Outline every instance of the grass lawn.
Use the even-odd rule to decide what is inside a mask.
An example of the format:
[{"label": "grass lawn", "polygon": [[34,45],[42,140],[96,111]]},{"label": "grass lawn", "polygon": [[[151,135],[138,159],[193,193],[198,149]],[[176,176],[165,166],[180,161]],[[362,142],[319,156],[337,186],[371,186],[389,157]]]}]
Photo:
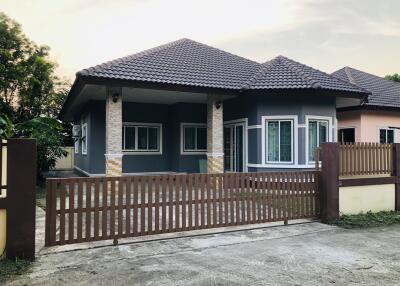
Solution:
[{"label": "grass lawn", "polygon": [[28,272],[30,268],[31,264],[31,262],[24,260],[14,260],[16,261],[6,259],[2,259],[1,261],[0,259],[0,282],[17,275],[21,275]]},{"label": "grass lawn", "polygon": [[384,226],[396,224],[400,224],[400,212],[390,211],[383,211],[375,213],[369,212],[356,215],[342,215],[339,219],[331,221],[328,223],[335,225],[345,228],[349,229],[354,228],[364,228]]}]

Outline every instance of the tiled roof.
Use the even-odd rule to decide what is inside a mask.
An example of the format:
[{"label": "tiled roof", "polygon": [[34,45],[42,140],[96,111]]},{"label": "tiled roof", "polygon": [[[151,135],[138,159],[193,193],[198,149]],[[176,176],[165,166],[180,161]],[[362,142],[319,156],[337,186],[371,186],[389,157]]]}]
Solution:
[{"label": "tiled roof", "polygon": [[255,75],[249,84],[249,89],[310,89],[308,88],[342,91],[361,92],[365,92],[357,86],[336,78],[328,74],[313,68],[287,58],[282,56],[279,56],[264,64],[262,69]]},{"label": "tiled roof", "polygon": [[350,82],[357,85],[362,88],[371,92],[368,98],[368,103],[364,104],[371,106],[393,107],[400,108],[400,83],[385,79],[381,77],[377,76],[349,67],[345,67],[331,74],[332,75],[343,80]]},{"label": "tiled roof", "polygon": [[152,49],[79,71],[76,76],[131,80],[158,83],[175,84],[191,86],[239,90],[266,89],[322,89],[361,93],[365,93],[365,91],[345,81],[340,80],[320,71],[280,56],[264,64],[258,63],[188,39],[182,39]]},{"label": "tiled roof", "polygon": [[78,75],[93,76],[104,78],[115,78],[160,83],[179,84],[184,85],[204,87],[234,89],[240,89],[244,82],[250,79],[260,68],[260,64],[255,62],[197,42],[187,39],[182,39],[177,41],[136,54],[112,61],[78,72]]}]

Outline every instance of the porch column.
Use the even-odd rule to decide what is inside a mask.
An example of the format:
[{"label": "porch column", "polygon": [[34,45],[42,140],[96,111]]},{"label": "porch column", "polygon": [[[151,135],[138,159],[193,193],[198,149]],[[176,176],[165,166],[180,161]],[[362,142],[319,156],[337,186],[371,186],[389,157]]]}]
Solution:
[{"label": "porch column", "polygon": [[223,135],[223,107],[222,98],[217,95],[213,95],[209,94],[207,98],[207,173],[224,173]]},{"label": "porch column", "polygon": [[105,162],[106,176],[121,176],[122,174],[122,106],[122,88],[107,87],[106,104],[106,147]]}]

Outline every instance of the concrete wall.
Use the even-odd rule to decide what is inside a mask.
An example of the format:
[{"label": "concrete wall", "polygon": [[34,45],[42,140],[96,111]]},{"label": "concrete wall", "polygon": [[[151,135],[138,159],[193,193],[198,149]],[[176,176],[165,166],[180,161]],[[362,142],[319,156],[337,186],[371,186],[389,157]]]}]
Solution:
[{"label": "concrete wall", "polygon": [[[400,113],[398,112],[387,111],[371,110],[364,110],[362,111],[352,111],[338,112],[337,116],[338,120],[338,124],[339,128],[355,128],[355,138],[356,142],[379,142],[379,128],[384,127],[395,127],[400,128]],[[399,130],[395,130],[395,142],[400,142],[400,134]]]},{"label": "concrete wall", "polygon": [[339,212],[342,214],[357,214],[362,212],[364,213],[370,211],[374,212],[385,211],[391,211],[395,210],[395,184],[385,184],[383,185],[371,185],[363,186],[341,187],[339,189]]},{"label": "concrete wall", "polygon": [[56,164],[54,168],[56,170],[66,170],[73,169],[74,165],[74,147],[64,147],[63,149],[67,152],[67,156],[59,158],[56,162]]},{"label": "concrete wall", "polygon": [[[400,113],[396,112],[380,111],[366,111],[361,113],[361,142],[379,142],[379,128],[383,127],[387,128],[388,127],[395,127],[400,128]],[[399,130],[395,130],[395,143],[400,142],[399,137]]]},{"label": "concrete wall", "polygon": [[361,137],[361,112],[359,111],[347,111],[345,112],[338,112],[337,115],[338,125],[338,129],[353,128],[355,129],[355,141],[358,142],[362,142]]}]

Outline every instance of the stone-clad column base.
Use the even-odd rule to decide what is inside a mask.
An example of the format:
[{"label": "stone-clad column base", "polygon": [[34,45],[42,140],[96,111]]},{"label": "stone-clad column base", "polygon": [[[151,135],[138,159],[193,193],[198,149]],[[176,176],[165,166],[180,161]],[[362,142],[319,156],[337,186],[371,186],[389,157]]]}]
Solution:
[{"label": "stone-clad column base", "polygon": [[106,160],[106,176],[122,176],[122,159],[123,155],[121,154],[105,154]]},{"label": "stone-clad column base", "polygon": [[224,156],[222,155],[207,155],[207,172],[210,173],[223,173],[224,171]]}]

